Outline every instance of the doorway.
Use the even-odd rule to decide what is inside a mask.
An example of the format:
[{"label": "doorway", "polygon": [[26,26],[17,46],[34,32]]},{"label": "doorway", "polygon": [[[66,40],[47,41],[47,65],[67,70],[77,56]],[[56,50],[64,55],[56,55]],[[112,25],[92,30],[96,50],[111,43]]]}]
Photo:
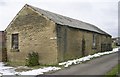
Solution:
[{"label": "doorway", "polygon": [[82,42],[82,56],[85,56],[85,39],[83,37]]}]

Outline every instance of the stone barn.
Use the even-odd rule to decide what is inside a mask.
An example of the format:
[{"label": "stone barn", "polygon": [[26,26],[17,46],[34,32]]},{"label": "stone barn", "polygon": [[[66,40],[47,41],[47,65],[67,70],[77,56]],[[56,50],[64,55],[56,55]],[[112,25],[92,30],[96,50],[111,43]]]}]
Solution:
[{"label": "stone barn", "polygon": [[19,12],[11,22],[8,26],[5,31],[6,37],[6,43],[7,55],[8,59],[10,62],[14,62],[20,64],[25,64],[25,61],[27,57],[28,53],[33,52],[38,52],[39,56],[39,63],[42,64],[46,64],[51,65],[56,64],[59,62],[66,61],[64,60],[72,59],[95,53],[98,52],[100,52],[113,49],[111,47],[112,40],[111,39],[111,35],[103,31],[97,27],[93,25],[74,19],[64,16],[57,14],[31,6],[26,4]]}]

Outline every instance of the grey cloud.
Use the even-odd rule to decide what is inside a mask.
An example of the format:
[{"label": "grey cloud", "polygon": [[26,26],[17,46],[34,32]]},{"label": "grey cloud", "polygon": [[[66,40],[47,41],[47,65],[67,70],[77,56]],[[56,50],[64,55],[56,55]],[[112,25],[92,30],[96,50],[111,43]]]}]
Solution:
[{"label": "grey cloud", "polygon": [[6,3],[2,0],[0,2],[0,6],[4,6]]}]

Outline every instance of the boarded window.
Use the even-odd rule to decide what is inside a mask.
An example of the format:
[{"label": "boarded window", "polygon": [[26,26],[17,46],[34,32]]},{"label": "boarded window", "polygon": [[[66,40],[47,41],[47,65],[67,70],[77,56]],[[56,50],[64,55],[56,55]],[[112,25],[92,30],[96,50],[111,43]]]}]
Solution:
[{"label": "boarded window", "polygon": [[12,34],[12,48],[14,49],[18,49],[18,43],[19,39],[18,38],[18,34]]}]

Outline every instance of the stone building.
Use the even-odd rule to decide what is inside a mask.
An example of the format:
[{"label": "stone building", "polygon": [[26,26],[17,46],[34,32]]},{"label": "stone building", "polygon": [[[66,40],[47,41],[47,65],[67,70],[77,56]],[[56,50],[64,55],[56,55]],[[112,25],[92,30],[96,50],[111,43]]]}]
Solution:
[{"label": "stone building", "polygon": [[120,37],[114,37],[116,38],[112,38],[112,42],[114,46],[120,46]]},{"label": "stone building", "polygon": [[95,52],[99,52],[108,50],[112,50],[111,45],[112,40],[111,39],[111,35],[110,35],[93,25],[74,19],[57,14],[34,7],[26,4],[19,12],[11,22],[8,26],[5,31],[6,37],[6,42],[7,56],[9,61],[19,63],[25,64],[25,61],[27,57],[28,53],[33,52],[38,52],[40,58],[39,61],[40,64],[47,64],[49,65],[56,64],[59,62],[66,61],[64,60],[72,59],[95,53]]}]

